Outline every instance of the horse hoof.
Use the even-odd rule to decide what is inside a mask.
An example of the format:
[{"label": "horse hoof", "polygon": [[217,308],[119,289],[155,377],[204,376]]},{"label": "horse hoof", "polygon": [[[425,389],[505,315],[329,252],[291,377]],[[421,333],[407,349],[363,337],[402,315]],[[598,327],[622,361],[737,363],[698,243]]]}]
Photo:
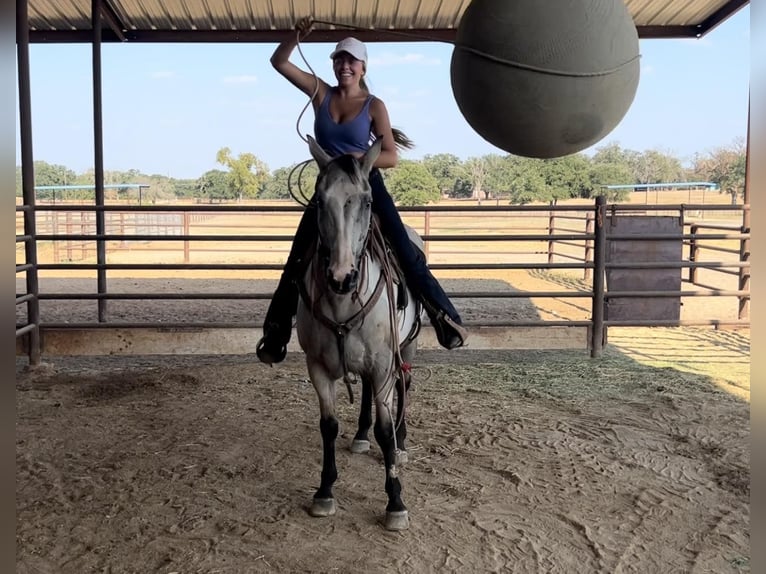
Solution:
[{"label": "horse hoof", "polygon": [[350,449],[352,453],[357,454],[363,454],[369,451],[370,447],[370,440],[360,440],[354,439],[351,445]]},{"label": "horse hoof", "polygon": [[407,529],[409,526],[408,510],[404,510],[402,511],[387,511],[386,513],[385,528],[390,531],[398,531]]},{"label": "horse hoof", "polygon": [[395,462],[397,466],[403,465],[407,463],[408,463],[408,454],[406,450],[401,450],[396,453]]},{"label": "horse hoof", "polygon": [[325,517],[334,515],[336,512],[335,498],[323,498],[319,499],[315,498],[309,510],[309,514],[314,517]]}]

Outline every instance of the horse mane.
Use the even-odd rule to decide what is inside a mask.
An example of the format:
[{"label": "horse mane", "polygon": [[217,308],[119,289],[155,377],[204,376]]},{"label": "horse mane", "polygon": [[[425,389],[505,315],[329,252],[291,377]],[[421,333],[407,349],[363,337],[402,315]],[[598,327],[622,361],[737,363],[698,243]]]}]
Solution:
[{"label": "horse mane", "polygon": [[349,176],[350,180],[354,183],[360,183],[360,179],[359,162],[350,154],[344,154],[333,159],[328,166],[332,165],[337,167],[340,171]]}]

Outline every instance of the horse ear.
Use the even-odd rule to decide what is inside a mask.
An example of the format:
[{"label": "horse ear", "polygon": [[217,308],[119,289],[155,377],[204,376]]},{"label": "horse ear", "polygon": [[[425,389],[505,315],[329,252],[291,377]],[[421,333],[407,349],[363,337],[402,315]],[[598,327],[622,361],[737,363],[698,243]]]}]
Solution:
[{"label": "horse ear", "polygon": [[364,174],[369,174],[373,167],[381,152],[382,142],[382,136],[379,136],[366,153],[361,160],[361,168]]},{"label": "horse ear", "polygon": [[307,135],[307,138],[311,154],[318,164],[320,169],[323,169],[332,159],[316,141],[311,135]]}]

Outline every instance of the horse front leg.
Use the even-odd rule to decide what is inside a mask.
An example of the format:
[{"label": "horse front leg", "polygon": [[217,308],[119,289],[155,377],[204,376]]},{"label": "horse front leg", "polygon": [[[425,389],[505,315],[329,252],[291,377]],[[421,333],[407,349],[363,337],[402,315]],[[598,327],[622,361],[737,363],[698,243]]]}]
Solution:
[{"label": "horse front leg", "polygon": [[403,378],[403,381],[397,378],[396,382],[397,412],[398,423],[395,429],[397,449],[395,453],[397,465],[405,465],[408,461],[408,454],[406,448],[407,427],[406,422],[406,410],[409,403],[409,392],[411,381],[411,376],[410,372],[406,372],[399,375]]},{"label": "horse front leg", "polygon": [[398,450],[396,453],[396,461],[397,465],[402,465],[408,463],[408,454],[406,448],[407,429],[406,420],[406,414],[409,403],[409,394],[412,378],[411,366],[414,361],[415,355],[417,348],[417,341],[412,341],[402,349],[401,354],[403,361],[408,365],[408,369],[403,369],[397,373],[396,389],[397,401],[397,418],[401,419],[396,428],[396,434]]},{"label": "horse front leg", "polygon": [[370,427],[372,426],[372,395],[371,386],[368,382],[363,380],[362,385],[360,412],[358,419],[358,427],[350,448],[351,452],[356,454],[360,454],[368,452],[370,447],[370,443],[368,435]]},{"label": "horse front leg", "polygon": [[334,515],[336,511],[336,506],[332,488],[337,477],[335,450],[335,444],[338,433],[339,424],[335,414],[335,382],[318,369],[309,369],[311,379],[318,396],[320,408],[320,429],[323,446],[323,453],[321,479],[320,485],[313,498],[312,504],[309,510],[310,515],[316,517],[322,517]]},{"label": "horse front leg", "polygon": [[386,474],[385,489],[388,496],[388,502],[386,509],[385,527],[389,530],[402,530],[408,528],[409,522],[407,510],[401,499],[401,483],[396,462],[394,422],[391,415],[392,400],[391,393],[386,393],[387,397],[382,397],[379,391],[376,395],[376,420],[374,430],[375,437],[383,453]]}]

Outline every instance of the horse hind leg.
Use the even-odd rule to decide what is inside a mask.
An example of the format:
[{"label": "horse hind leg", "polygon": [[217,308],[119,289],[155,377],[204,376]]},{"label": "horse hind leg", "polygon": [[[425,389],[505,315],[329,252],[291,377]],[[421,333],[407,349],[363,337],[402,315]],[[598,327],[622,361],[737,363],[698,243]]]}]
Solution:
[{"label": "horse hind leg", "polygon": [[313,374],[312,379],[320,402],[320,429],[323,446],[323,461],[320,486],[314,495],[312,503],[309,509],[309,515],[316,517],[322,517],[334,515],[336,511],[336,505],[332,490],[333,485],[337,478],[337,473],[335,451],[335,444],[338,433],[339,425],[335,413],[335,400],[334,383],[329,378]]},{"label": "horse hind leg", "polygon": [[395,441],[394,422],[391,416],[391,399],[376,398],[376,420],[374,430],[375,437],[383,453],[386,474],[385,489],[388,496],[388,502],[386,509],[385,528],[392,531],[403,530],[409,527],[409,520],[407,510],[401,499],[401,482],[399,478],[395,457]]},{"label": "horse hind leg", "polygon": [[369,434],[369,430],[372,425],[372,396],[371,385],[367,380],[362,382],[361,400],[357,431],[353,439],[350,449],[352,453],[361,454],[368,452],[370,448]]}]

